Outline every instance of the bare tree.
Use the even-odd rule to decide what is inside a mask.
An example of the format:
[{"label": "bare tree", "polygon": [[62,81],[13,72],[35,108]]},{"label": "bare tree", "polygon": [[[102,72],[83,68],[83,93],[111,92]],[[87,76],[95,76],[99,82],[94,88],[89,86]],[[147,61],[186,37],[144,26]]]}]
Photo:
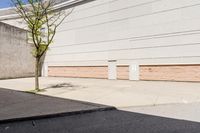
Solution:
[{"label": "bare tree", "polygon": [[42,58],[48,49],[49,45],[52,44],[58,27],[64,20],[72,11],[73,9],[68,12],[55,10],[53,9],[55,5],[55,1],[51,0],[45,0],[47,1],[41,0],[27,0],[26,4],[23,0],[12,0],[13,5],[14,4],[16,11],[25,22],[27,25],[28,30],[31,41],[34,45],[33,55],[35,58],[35,91],[39,91],[41,90],[39,86],[39,74],[41,58]]}]

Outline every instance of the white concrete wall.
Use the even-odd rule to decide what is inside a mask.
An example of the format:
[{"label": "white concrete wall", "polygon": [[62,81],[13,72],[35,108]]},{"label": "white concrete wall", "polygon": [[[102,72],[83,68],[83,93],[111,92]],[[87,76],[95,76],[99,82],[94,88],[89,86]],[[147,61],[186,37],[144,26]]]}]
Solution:
[{"label": "white concrete wall", "polygon": [[59,28],[53,44],[48,52],[45,62],[46,62],[51,66],[80,66],[103,65],[108,64],[108,60],[117,60],[117,63],[123,65],[125,64],[136,63],[145,65],[150,64],[200,64],[200,0],[97,0],[92,2],[76,7],[74,11]]},{"label": "white concrete wall", "polygon": [[21,19],[10,19],[12,20],[1,21],[3,22],[10,25],[17,27],[21,29],[27,29],[26,23]]},{"label": "white concrete wall", "polygon": [[35,60],[31,53],[32,51],[32,45],[27,43],[27,32],[24,30],[5,24],[0,22],[0,79],[12,78],[25,77],[29,77],[34,76],[34,72]]}]

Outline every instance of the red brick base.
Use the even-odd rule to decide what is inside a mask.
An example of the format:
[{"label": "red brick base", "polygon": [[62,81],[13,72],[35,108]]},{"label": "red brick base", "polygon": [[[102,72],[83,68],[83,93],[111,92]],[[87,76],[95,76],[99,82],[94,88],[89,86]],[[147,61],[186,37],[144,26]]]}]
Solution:
[{"label": "red brick base", "polygon": [[100,66],[94,67],[87,66],[79,67],[75,66],[71,67],[68,66],[64,67],[60,67],[50,66],[48,69],[48,74],[49,76],[62,77],[74,77],[79,78],[77,77],[82,78],[102,78],[107,79],[108,75],[108,67],[104,66]]},{"label": "red brick base", "polygon": [[129,67],[127,66],[118,66],[117,69],[117,79],[124,80],[128,80],[129,78]]},{"label": "red brick base", "polygon": [[162,65],[158,66],[140,66],[140,79],[143,80],[156,80],[179,81],[200,81],[200,65]]},{"label": "red brick base", "polygon": [[[141,65],[140,68],[140,80],[149,80],[168,81],[200,81],[200,65]],[[71,77],[90,78],[102,78],[107,79],[108,77],[108,67],[106,66],[98,66],[94,67],[90,66],[78,67],[55,67],[51,66],[53,67],[49,67],[49,76],[64,77]],[[129,78],[129,67],[127,66],[118,66],[117,69],[117,79],[123,79],[128,80]]]}]

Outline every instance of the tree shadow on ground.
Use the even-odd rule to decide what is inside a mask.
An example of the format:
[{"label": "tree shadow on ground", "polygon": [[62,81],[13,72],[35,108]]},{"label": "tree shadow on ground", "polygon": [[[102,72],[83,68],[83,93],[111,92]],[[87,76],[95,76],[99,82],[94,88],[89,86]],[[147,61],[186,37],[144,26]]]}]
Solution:
[{"label": "tree shadow on ground", "polygon": [[88,87],[77,85],[75,85],[71,83],[61,83],[59,84],[53,84],[45,88],[42,89],[46,90],[51,89],[55,89],[62,88],[63,89],[74,90],[87,88]]}]

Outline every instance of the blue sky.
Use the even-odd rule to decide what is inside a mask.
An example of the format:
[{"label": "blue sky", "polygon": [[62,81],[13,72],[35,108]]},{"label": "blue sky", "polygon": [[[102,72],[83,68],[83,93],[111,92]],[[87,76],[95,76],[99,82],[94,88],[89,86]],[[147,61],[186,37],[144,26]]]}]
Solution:
[{"label": "blue sky", "polygon": [[[0,10],[2,8],[6,8],[12,6],[12,4],[11,0],[0,0]],[[22,1],[26,1],[28,0],[24,0]]]},{"label": "blue sky", "polygon": [[12,5],[10,0],[0,0],[0,8],[6,8],[11,6]]}]

